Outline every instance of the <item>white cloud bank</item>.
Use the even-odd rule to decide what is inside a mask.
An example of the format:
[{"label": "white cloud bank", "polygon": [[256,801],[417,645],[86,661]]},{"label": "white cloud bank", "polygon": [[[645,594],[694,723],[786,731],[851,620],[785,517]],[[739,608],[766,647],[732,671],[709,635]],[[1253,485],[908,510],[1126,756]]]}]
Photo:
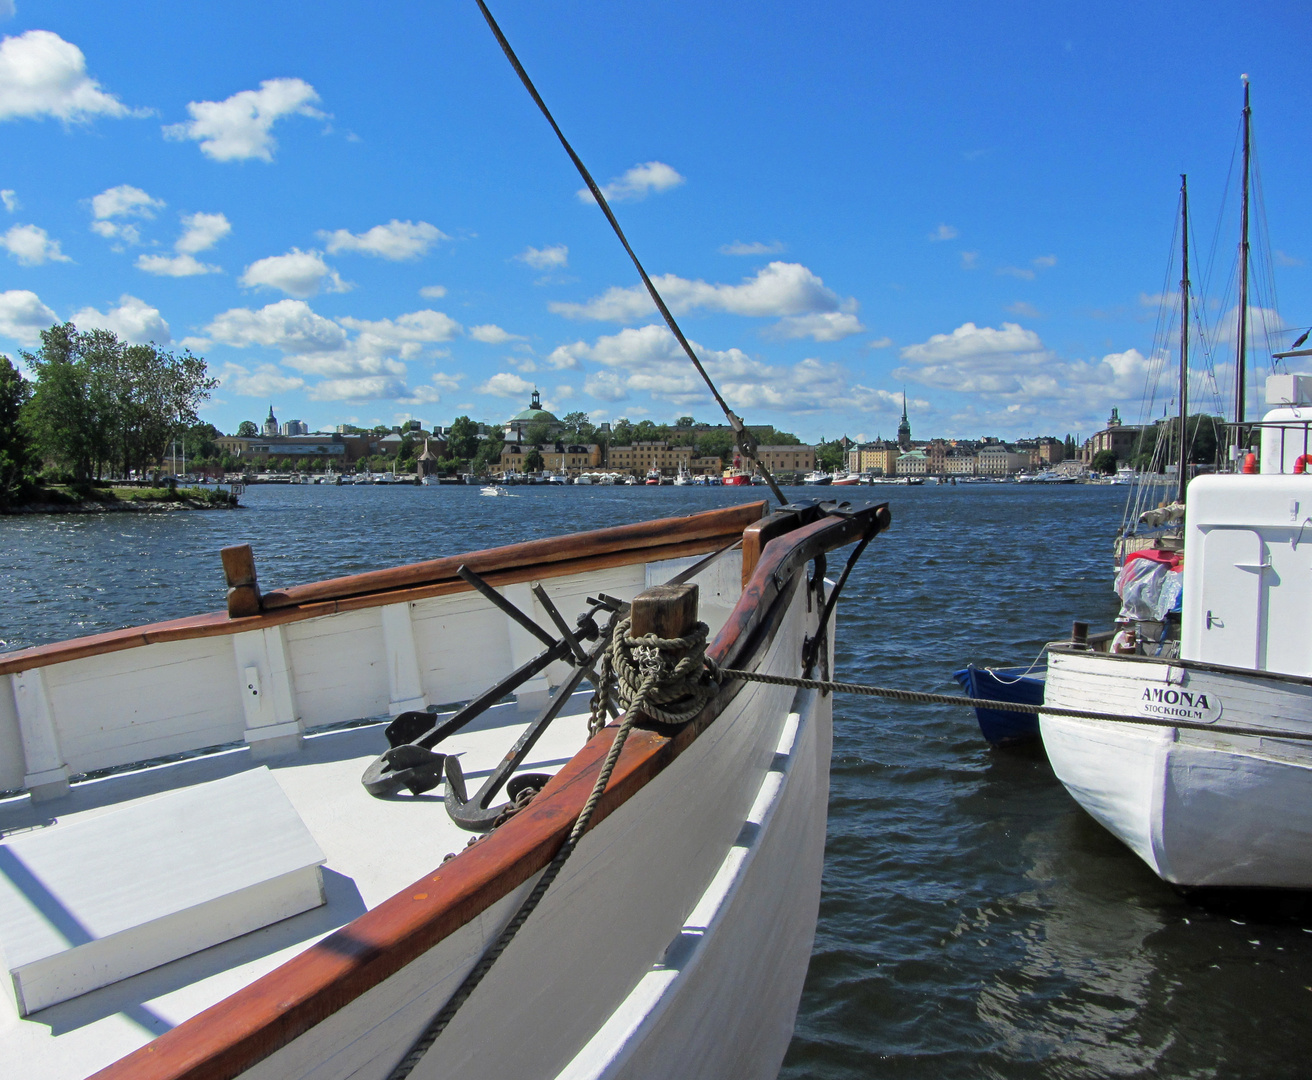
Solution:
[{"label": "white cloud bank", "polygon": [[997,329],[968,322],[952,331],[901,349],[903,364],[893,375],[939,389],[971,394],[984,408],[1005,412],[1014,426],[1022,429],[1026,423],[1074,429],[1097,422],[1108,407],[1140,398],[1150,362],[1134,348],[1092,359],[1065,359],[1046,346],[1036,332],[1006,321]]},{"label": "white cloud bank", "polygon": [[344,251],[361,253],[394,261],[404,261],[416,259],[426,254],[436,243],[450,238],[428,222],[401,221],[394,219],[385,225],[379,225],[359,234],[352,234],[348,230],[320,231],[318,235],[325,241],[326,250],[332,254]]},{"label": "white cloud bank", "polygon": [[[578,368],[587,360],[601,367],[585,376],[584,391],[597,399],[615,403],[643,393],[682,408],[711,404],[710,394],[665,325],[653,324],[638,328],[627,328],[614,335],[602,336],[590,345],[582,341],[558,347],[548,359],[555,368]],[[830,411],[838,400],[851,409],[883,411],[887,408],[887,394],[853,382],[843,365],[808,358],[790,366],[770,365],[736,348],[722,351],[707,349],[693,342],[693,346],[716,385],[732,406],[742,409],[770,408],[795,413],[819,413]]]},{"label": "white cloud bank", "polygon": [[171,329],[158,309],[135,297],[124,293],[120,298],[117,306],[104,313],[87,306],[72,315],[71,320],[79,330],[98,329],[110,330],[120,338],[132,344],[143,344],[152,341],[163,346],[171,341]]},{"label": "white cloud bank", "polygon": [[70,258],[62,253],[59,241],[51,239],[43,228],[33,225],[13,225],[0,239],[0,245],[22,266],[38,266],[50,262],[72,262]]},{"label": "white cloud bank", "polygon": [[[739,285],[712,284],[668,274],[652,279],[666,303],[676,315],[698,310],[754,317],[771,317],[781,320],[774,331],[784,337],[811,337],[818,341],[835,341],[865,329],[855,315],[856,301],[842,298],[824,285],[823,280],[802,264],[774,261]],[[548,305],[551,311],[569,318],[626,322],[650,317],[655,308],[643,285],[623,288],[613,287],[585,304],[558,302]]]},{"label": "white cloud bank", "polygon": [[[661,192],[683,184],[686,179],[670,166],[658,161],[636,165],[609,183],[601,186],[602,193],[608,202],[637,201],[654,192]],[[584,202],[595,202],[591,190],[584,188],[578,191],[578,198]]]},{"label": "white cloud bank", "polygon": [[195,254],[207,250],[231,233],[233,227],[223,213],[197,213],[182,216],[183,231],[174,246],[178,254],[172,257],[156,254],[142,254],[135,264],[144,271],[160,276],[184,277],[222,272],[219,266],[202,263],[195,258]]},{"label": "white cloud bank", "polygon": [[35,346],[40,343],[40,332],[59,321],[55,312],[41,301],[35,293],[28,290],[11,290],[0,293],[0,337],[8,338],[26,346]]},{"label": "white cloud bank", "polygon": [[424,384],[410,386],[406,361],[419,360],[430,346],[451,340],[463,331],[458,323],[442,312],[425,310],[404,314],[395,319],[365,320],[344,317],[335,321],[322,317],[301,300],[282,300],[259,309],[237,308],[220,314],[205,329],[211,341],[239,348],[266,347],[283,353],[282,363],[301,374],[295,377],[267,363],[253,369],[233,364],[232,383],[236,393],[247,393],[239,387],[270,386],[272,378],[300,379],[311,399],[351,401],[387,399],[409,404],[432,404],[440,400],[440,390],[456,388],[460,378],[435,371]]},{"label": "white cloud bank", "polygon": [[325,114],[313,106],[321,100],[312,86],[299,78],[277,78],[261,82],[259,89],[241,91],[222,101],[188,102],[189,121],[165,126],[162,131],[167,139],[198,141],[202,152],[213,160],[223,162],[257,159],[272,163],[277,144],[272,134],[273,125],[282,118],[297,115],[323,119]]},{"label": "white cloud bank", "polygon": [[30,30],[16,37],[6,37],[0,44],[0,120],[24,118],[33,119],[52,117],[67,122],[86,122],[98,116],[122,117],[132,115],[132,111],[87,74],[85,56],[77,46],[46,30]]},{"label": "white cloud bank", "polygon": [[166,205],[164,200],[154,198],[143,190],[131,185],[123,184],[106,190],[90,199],[93,218],[90,229],[106,239],[118,239],[128,244],[140,243],[139,227],[129,221],[114,220],[124,218],[153,219],[157,210],[161,209]]},{"label": "white cloud bank", "polygon": [[272,256],[259,260],[247,267],[239,281],[242,286],[250,288],[266,287],[274,288],[301,299],[312,297],[322,290],[337,293],[349,291],[353,286],[342,280],[337,271],[329,267],[317,250],[304,251],[295,248],[282,256]]}]

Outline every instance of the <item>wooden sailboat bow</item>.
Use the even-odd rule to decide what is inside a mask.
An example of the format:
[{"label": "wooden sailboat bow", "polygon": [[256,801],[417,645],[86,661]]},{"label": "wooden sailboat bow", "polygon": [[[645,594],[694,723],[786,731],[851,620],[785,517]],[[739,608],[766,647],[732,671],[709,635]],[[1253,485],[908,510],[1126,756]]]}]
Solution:
[{"label": "wooden sailboat bow", "polygon": [[555,133],[634,265],[648,293],[674,336],[707,386],[732,428],[739,451],[758,469],[781,505],[789,503],[766,465],[757,458],[755,440],[740,417],[732,411],[716,387],[632,248],[602,191],[560,128],[484,1],[476,0],[485,19],[514,70]]}]

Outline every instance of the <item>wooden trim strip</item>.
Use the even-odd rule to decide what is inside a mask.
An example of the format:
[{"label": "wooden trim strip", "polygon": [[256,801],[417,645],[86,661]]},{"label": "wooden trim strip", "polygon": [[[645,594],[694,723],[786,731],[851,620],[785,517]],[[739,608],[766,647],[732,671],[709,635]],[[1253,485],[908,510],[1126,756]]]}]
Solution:
[{"label": "wooden trim strip", "polygon": [[265,593],[261,599],[265,612],[279,608],[422,585],[455,578],[462,564],[482,576],[486,570],[504,570],[531,565],[541,566],[555,562],[675,542],[683,542],[731,533],[737,534],[762,516],[767,505],[762,501],[676,518],[668,518],[527,542],[334,579]]},{"label": "wooden trim strip", "polygon": [[[278,607],[249,617],[231,618],[224,610],[65,641],[0,655],[0,676],[156,643],[227,635],[359,609],[467,591],[471,588],[455,576],[454,567],[448,579],[409,584],[399,583],[387,590],[344,593],[341,597]],[[624,548],[605,543],[600,551],[583,542],[590,533],[557,539],[573,542],[541,564],[523,561],[523,549],[542,540],[415,565],[432,567],[436,562],[470,566],[495,585],[564,576],[593,570],[708,553],[738,539],[743,529],[740,520],[753,510],[758,517],[766,504],[754,503],[743,506],[649,524],[692,523],[692,528],[656,531]],[[512,552],[504,564],[496,560],[498,552]],[[364,574],[336,580],[346,582],[370,576]]]},{"label": "wooden trim strip", "polygon": [[[617,729],[613,724],[594,737],[550,782],[524,812],[444,865],[255,982],[95,1074],[93,1080],[231,1080],[397,972],[543,868],[557,850],[588,797]],[[751,581],[708,653],[724,665],[753,666],[763,657],[806,563],[818,553],[842,546],[883,522],[865,517],[827,518],[799,528],[767,544]],[[593,826],[630,798],[680,754],[718,716],[742,688],[736,683],[726,685],[698,718],[670,736],[642,728],[631,732],[593,819]]]}]

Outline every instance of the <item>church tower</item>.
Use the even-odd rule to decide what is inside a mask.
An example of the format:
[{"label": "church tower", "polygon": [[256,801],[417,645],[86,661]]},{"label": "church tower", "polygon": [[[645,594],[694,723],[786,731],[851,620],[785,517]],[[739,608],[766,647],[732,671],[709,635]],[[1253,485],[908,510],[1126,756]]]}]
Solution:
[{"label": "church tower", "polygon": [[903,396],[903,407],[901,421],[898,428],[898,445],[904,452],[911,450],[911,429],[907,414],[905,390]]},{"label": "church tower", "polygon": [[274,414],[272,405],[270,405],[269,413],[264,423],[263,430],[264,436],[269,437],[278,435],[278,424]]}]

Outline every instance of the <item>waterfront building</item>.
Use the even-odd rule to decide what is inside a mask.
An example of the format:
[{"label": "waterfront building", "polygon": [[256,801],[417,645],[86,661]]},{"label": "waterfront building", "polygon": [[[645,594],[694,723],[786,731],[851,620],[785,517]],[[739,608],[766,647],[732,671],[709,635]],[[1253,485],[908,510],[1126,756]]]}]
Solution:
[{"label": "waterfront building", "polygon": [[376,436],[353,436],[340,434],[283,436],[275,430],[272,436],[265,435],[249,437],[223,436],[214,441],[222,453],[235,457],[242,468],[263,469],[270,460],[290,460],[294,467],[316,469],[323,464],[331,464],[335,470],[378,452]]},{"label": "waterfront building", "polygon": [[[757,447],[757,459],[774,475],[790,472],[803,473],[813,471],[816,467],[815,447],[801,444],[795,445],[761,445]],[[718,467],[714,471],[717,476],[720,471]]]},{"label": "waterfront building", "polygon": [[[580,473],[600,468],[602,461],[600,444],[579,444],[549,443],[537,448],[542,460],[542,471],[577,477]],[[535,448],[521,441],[508,441],[503,444],[501,455],[495,471],[501,475],[526,473],[525,460]]]},{"label": "waterfront building", "polygon": [[1017,451],[1013,446],[999,442],[991,442],[981,447],[977,455],[978,474],[984,476],[1001,477],[1015,474],[1029,467],[1030,461],[1029,454]]},{"label": "waterfront building", "polygon": [[665,475],[676,475],[681,466],[691,472],[696,453],[693,446],[672,446],[666,441],[642,441],[626,446],[609,446],[607,454],[607,466],[610,470],[642,476],[654,469]]},{"label": "waterfront building", "polygon": [[923,450],[910,450],[897,456],[895,468],[897,476],[924,476],[928,474],[929,458]]},{"label": "waterfront building", "polygon": [[527,431],[536,425],[545,425],[549,438],[555,438],[563,429],[563,425],[555,415],[541,407],[540,392],[535,388],[532,393],[528,407],[506,421],[503,425],[503,437],[506,442],[521,443]]},{"label": "waterfront building", "polygon": [[975,454],[967,451],[954,449],[947,452],[944,459],[944,466],[942,475],[951,476],[972,476],[977,474],[978,470],[977,458]]},{"label": "waterfront building", "polygon": [[279,434],[287,436],[305,435],[309,433],[307,424],[300,420],[289,420],[282,423],[279,427]]},{"label": "waterfront building", "polygon": [[1124,425],[1119,416],[1119,408],[1113,408],[1106,428],[1096,433],[1084,443],[1080,455],[1082,461],[1086,464],[1091,464],[1095,456],[1103,450],[1112,450],[1116,455],[1118,462],[1124,462],[1133,457],[1144,432],[1144,425]]}]

